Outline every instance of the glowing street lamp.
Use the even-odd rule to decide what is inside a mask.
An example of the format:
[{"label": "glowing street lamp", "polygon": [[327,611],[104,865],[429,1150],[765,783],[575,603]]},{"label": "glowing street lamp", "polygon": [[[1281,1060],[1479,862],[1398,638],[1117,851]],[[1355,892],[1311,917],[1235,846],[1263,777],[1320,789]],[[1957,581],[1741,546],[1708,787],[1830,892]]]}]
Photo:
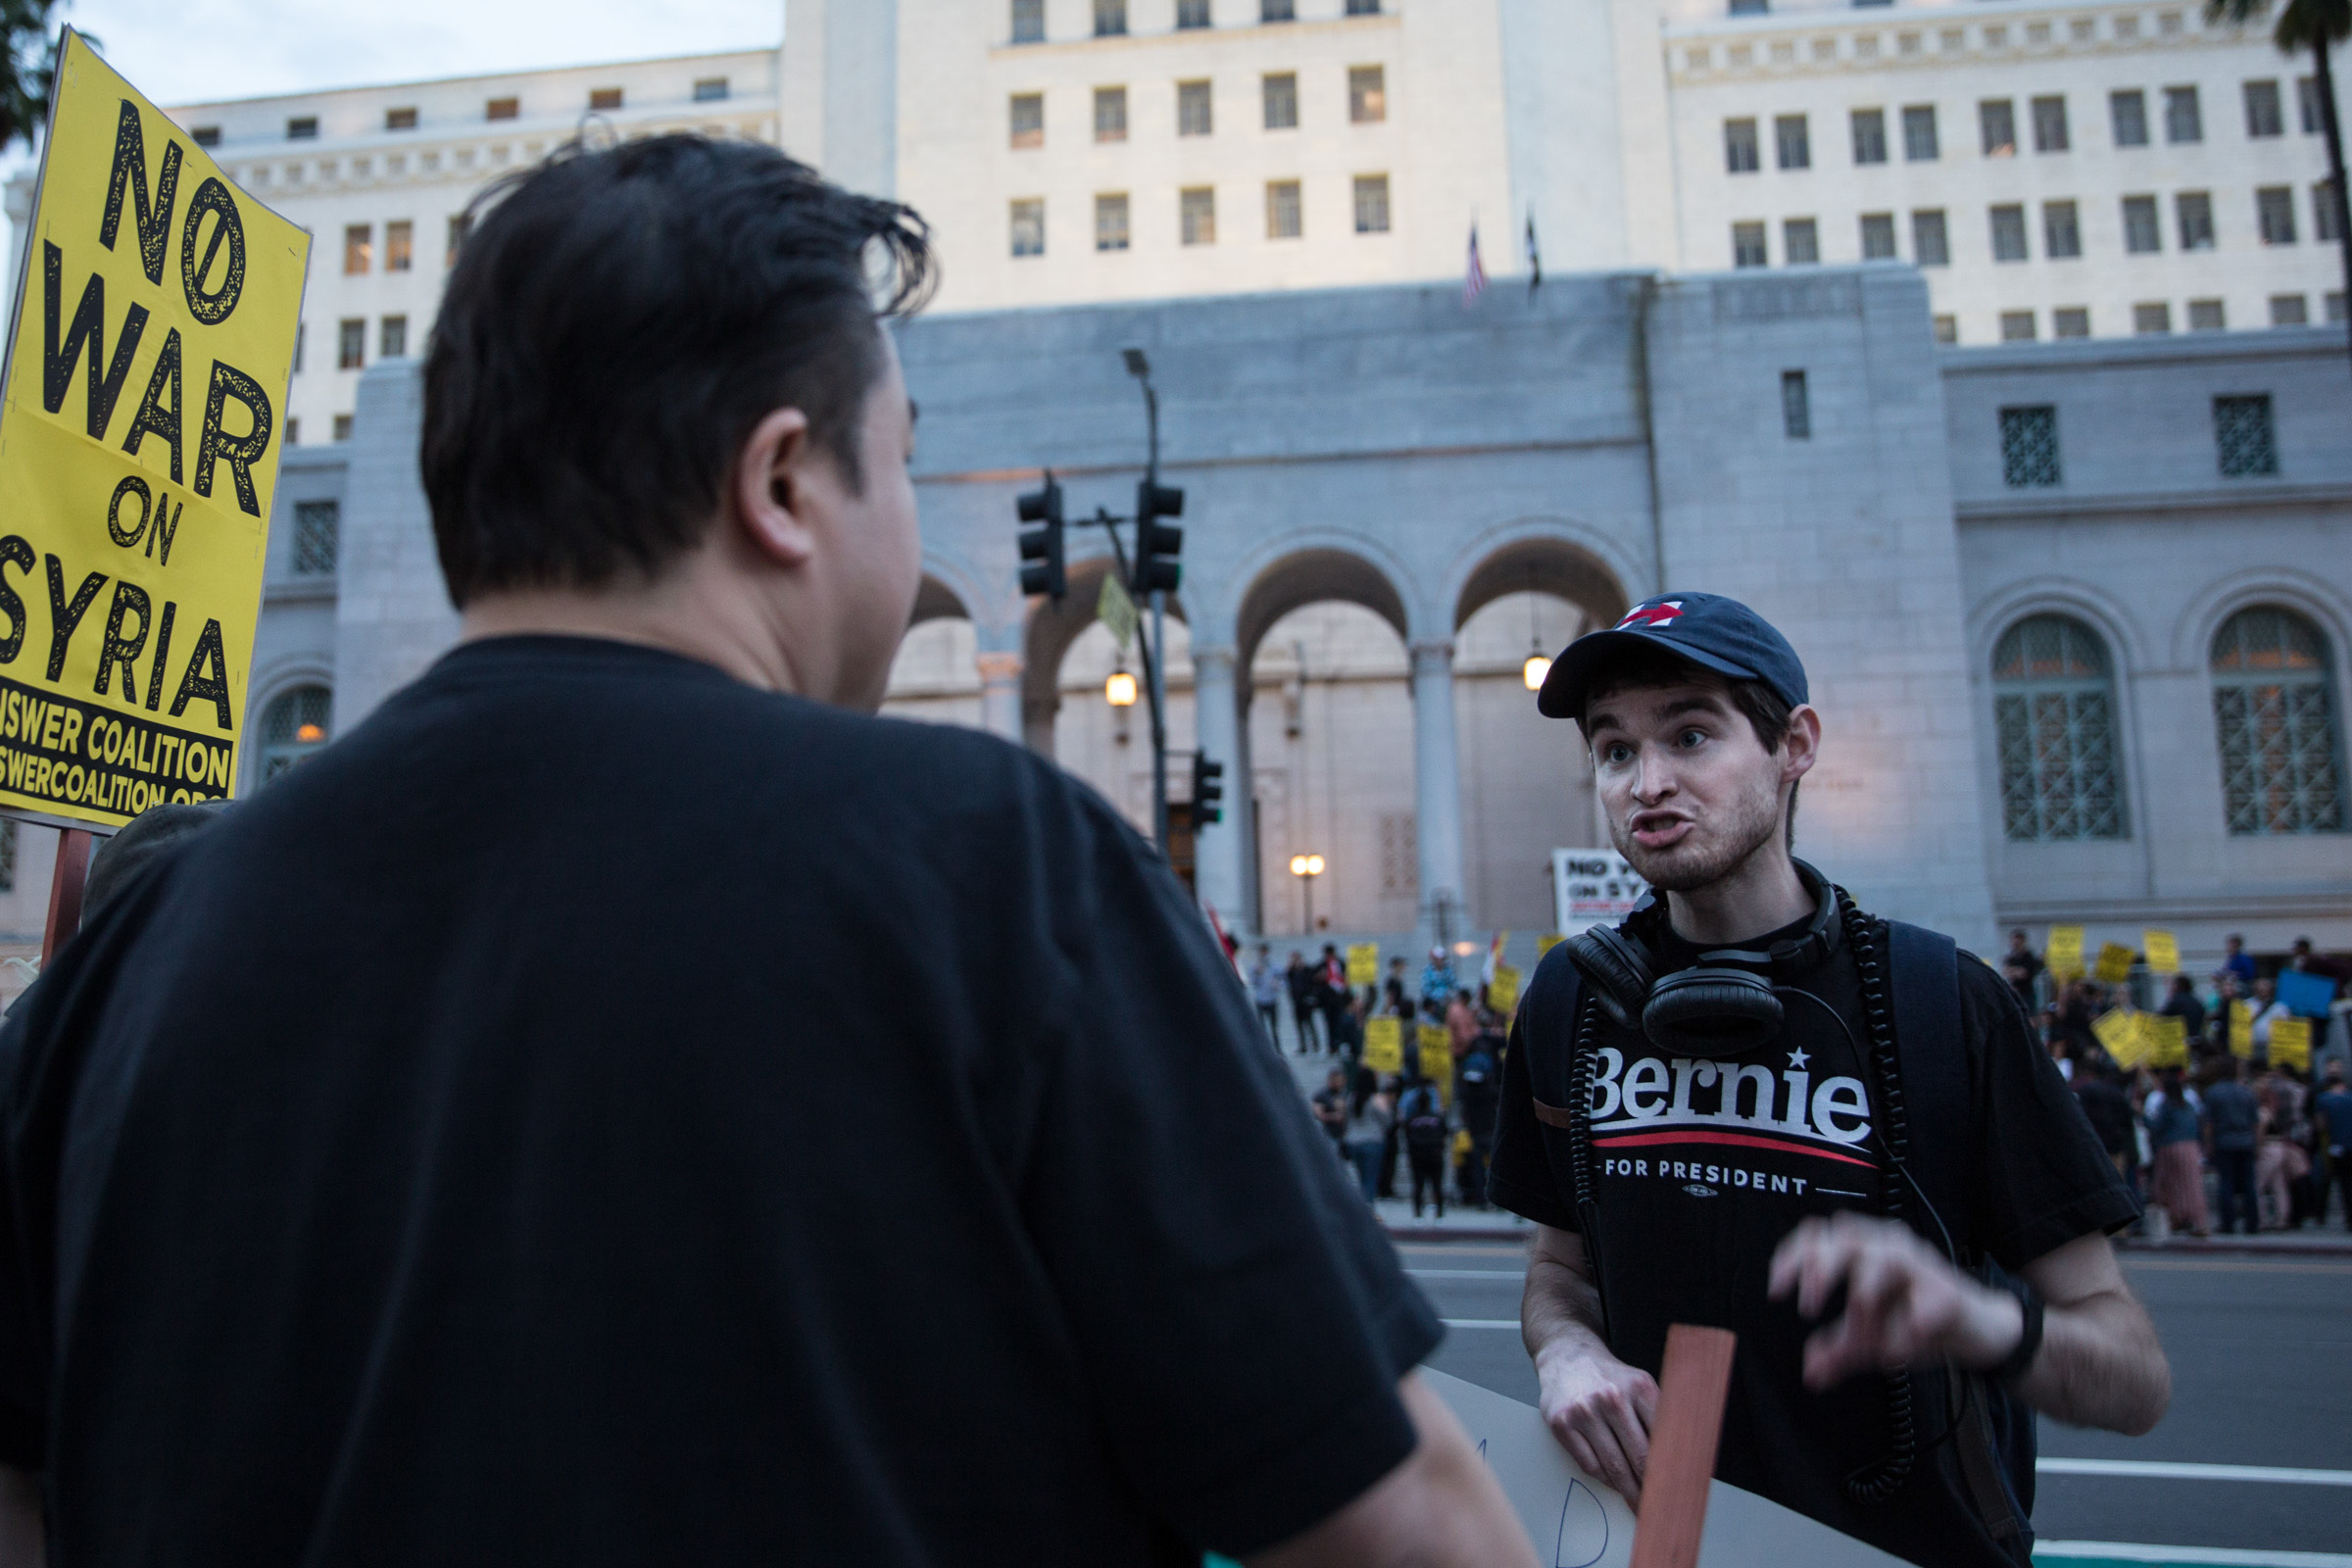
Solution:
[{"label": "glowing street lamp", "polygon": [[1540,691],[1550,669],[1552,660],[1541,653],[1534,653],[1526,660],[1523,666],[1523,681],[1526,689],[1532,692]]},{"label": "glowing street lamp", "polygon": [[1133,674],[1122,668],[1111,673],[1106,679],[1104,691],[1106,700],[1110,706],[1120,709],[1132,708],[1138,700],[1139,690],[1137,679]]},{"label": "glowing street lamp", "polygon": [[1301,854],[1293,856],[1289,863],[1292,874],[1298,879],[1302,892],[1305,931],[1310,935],[1314,929],[1312,910],[1312,883],[1326,868],[1325,858],[1317,854]]}]

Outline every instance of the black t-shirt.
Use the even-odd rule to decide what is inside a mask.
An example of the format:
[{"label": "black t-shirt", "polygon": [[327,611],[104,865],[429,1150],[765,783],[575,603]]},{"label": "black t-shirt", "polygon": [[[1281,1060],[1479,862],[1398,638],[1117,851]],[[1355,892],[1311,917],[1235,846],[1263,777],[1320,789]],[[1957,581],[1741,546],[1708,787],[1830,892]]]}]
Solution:
[{"label": "black t-shirt", "polygon": [[1102,801],[1045,761],[982,734],[862,716],[749,689],[703,663],[614,642],[517,638],[461,647],[354,732],[134,881],[53,964],[0,1042],[0,1460],[50,1471],[55,1550],[73,1562],[460,1564],[1169,1562],[1191,1547],[1252,1551],[1313,1524],[1401,1461],[1414,1439],[1395,1387],[1441,1333],[1264,1046],[1247,998],[1177,881]]},{"label": "black t-shirt", "polygon": [[[1656,1375],[1670,1324],[1727,1326],[1740,1337],[1716,1475],[1928,1568],[2009,1562],[1978,1518],[1947,1441],[1940,1378],[1912,1377],[1921,1439],[1913,1476],[1884,1503],[1856,1504],[1842,1482],[1889,1451],[1886,1380],[1868,1375],[1816,1395],[1801,1383],[1801,1345],[1818,1326],[1765,1294],[1770,1256],[1800,1218],[1848,1209],[1879,1213],[1889,1170],[1877,1130],[1881,1114],[1856,964],[1841,938],[1824,960],[1786,981],[1810,997],[1784,996],[1784,1029],[1771,1044],[1720,1063],[1675,1057],[1601,1016],[1592,1104],[1592,1168],[1600,1235],[1586,1240],[1596,1257],[1612,1352]],[[1968,1106],[1931,1106],[1907,1096],[1910,1126],[1931,1115],[1966,1116],[1965,1201],[1939,1217],[1959,1248],[2015,1271],[2073,1238],[2119,1227],[2137,1212],[2063,1080],[2033,1040],[2013,992],[1989,967],[1962,958],[1959,1003],[1972,1095]],[[1513,1029],[1490,1188],[1494,1201],[1534,1221],[1582,1233],[1570,1159],[1570,1057],[1575,1019],[1543,1010],[1565,996],[1566,949],[1547,954]],[[1665,973],[1690,965],[1698,955],[1659,918],[1644,928]],[[1803,921],[1738,946],[1755,951],[1803,934]],[[2030,1455],[2019,1485],[2031,1509]]]}]

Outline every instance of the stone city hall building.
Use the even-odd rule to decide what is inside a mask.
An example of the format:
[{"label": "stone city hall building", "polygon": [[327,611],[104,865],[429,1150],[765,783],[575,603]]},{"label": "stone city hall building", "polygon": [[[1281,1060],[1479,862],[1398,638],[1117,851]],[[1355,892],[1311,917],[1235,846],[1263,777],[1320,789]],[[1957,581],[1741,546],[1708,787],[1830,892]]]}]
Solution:
[{"label": "stone city hall building", "polygon": [[[1373,934],[1395,944],[1511,928],[1522,956],[1551,920],[1548,852],[1606,842],[1574,728],[1536,718],[1521,665],[1662,587],[1737,594],[1783,625],[1812,669],[1828,753],[1804,790],[1798,845],[1881,910],[1939,926],[1989,953],[1999,926],[2084,922],[2094,943],[2170,926],[2194,963],[2240,930],[2256,952],[2352,947],[2352,820],[2344,795],[2352,620],[2352,367],[2315,100],[2305,65],[2171,0],[790,0],[778,49],[182,106],[172,113],[247,187],[318,235],[252,682],[246,791],[352,725],[452,639],[416,473],[417,359],[473,193],[572,136],[690,129],[775,142],[849,185],[911,202],[937,226],[946,273],[938,304],[900,340],[924,421],[918,467],[928,575],[893,683],[894,712],[989,728],[1053,756],[1148,822],[1148,725],[1103,696],[1122,656],[1092,612],[1106,563],[1083,530],[1061,605],[1018,593],[1013,498],[1053,466],[1075,514],[1124,509],[1145,457],[1144,408],[1120,351],[1145,349],[1161,401],[1166,479],[1187,489],[1185,577],[1170,619],[1173,778],[1195,746],[1228,764],[1228,810],[1176,857],[1225,923],[1277,944]],[[37,932],[50,849],[24,830],[6,924]],[[1472,233],[1493,286],[1465,303]],[[1309,889],[1287,870],[1301,852],[1329,865]]]}]

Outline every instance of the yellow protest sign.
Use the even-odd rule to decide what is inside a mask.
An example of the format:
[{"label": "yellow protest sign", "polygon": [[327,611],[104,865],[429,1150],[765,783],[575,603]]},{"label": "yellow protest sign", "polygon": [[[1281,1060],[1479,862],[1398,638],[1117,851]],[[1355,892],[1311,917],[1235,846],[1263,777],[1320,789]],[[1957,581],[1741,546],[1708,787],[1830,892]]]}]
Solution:
[{"label": "yellow protest sign", "polygon": [[1507,1014],[1515,1009],[1519,994],[1520,972],[1514,967],[1498,964],[1495,968],[1494,980],[1489,984],[1489,1005],[1497,1012]]},{"label": "yellow protest sign", "polygon": [[1379,977],[1379,948],[1376,943],[1350,944],[1347,952],[1347,975],[1349,985],[1358,987],[1376,984]]},{"label": "yellow protest sign", "polygon": [[2112,1058],[2121,1066],[2134,1068],[2142,1064],[2150,1055],[2150,1047],[2141,1025],[2144,1015],[2125,1008],[2116,1008],[2102,1015],[2092,1023],[2093,1034]]},{"label": "yellow protest sign", "polygon": [[1441,1026],[1423,1025],[1419,1028],[1421,1072],[1435,1084],[1443,1101],[1449,1104],[1453,1073],[1447,1032]]},{"label": "yellow protest sign", "polygon": [[2173,932],[2149,929],[2143,931],[2143,951],[2148,966],[2152,972],[2162,975],[2172,975],[2180,972],[2180,958],[2178,942]]},{"label": "yellow protest sign", "polygon": [[2255,1016],[2254,1008],[2244,1000],[2234,1000],[2230,1003],[2228,1020],[2228,1042],[2230,1053],[2243,1060],[2252,1056],[2252,1032]]},{"label": "yellow protest sign", "polygon": [[1565,940],[1565,936],[1557,931],[1541,934],[1537,939],[1537,949],[1540,961],[1551,949]]},{"label": "yellow protest sign", "polygon": [[2298,1018],[2275,1018],[2270,1027],[2269,1059],[2272,1063],[2290,1067],[2300,1071],[2309,1071],[2313,1031],[2310,1019]]},{"label": "yellow protest sign", "polygon": [[230,184],[211,158],[68,29],[60,64],[0,407],[0,808],[33,818],[117,827],[154,803],[220,798],[231,794],[282,433],[282,406],[299,323],[308,235]]},{"label": "yellow protest sign", "polygon": [[2054,977],[2064,979],[2079,977],[2084,973],[2083,956],[2084,935],[2081,926],[2053,926],[2050,930],[2044,957],[2045,965]]},{"label": "yellow protest sign", "polygon": [[2103,984],[2120,984],[2129,979],[2135,955],[2131,948],[2117,943],[2104,943],[2100,949],[2093,977]]},{"label": "yellow protest sign", "polygon": [[2143,1015],[2146,1019],[2145,1034],[2151,1049],[2149,1064],[2158,1067],[2185,1067],[2188,1063],[2186,1020],[2177,1015]]},{"label": "yellow protest sign", "polygon": [[1361,1060],[1364,1065],[1381,1074],[1394,1074],[1402,1072],[1401,1033],[1399,1020],[1394,1017],[1376,1017],[1365,1021],[1365,1039]]}]

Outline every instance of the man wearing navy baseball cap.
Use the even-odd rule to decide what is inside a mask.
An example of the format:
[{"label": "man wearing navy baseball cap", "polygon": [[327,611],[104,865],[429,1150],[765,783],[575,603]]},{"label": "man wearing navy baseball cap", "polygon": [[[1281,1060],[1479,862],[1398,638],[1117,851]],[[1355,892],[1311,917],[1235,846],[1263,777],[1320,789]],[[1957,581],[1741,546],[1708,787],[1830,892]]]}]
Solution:
[{"label": "man wearing navy baseball cap", "polygon": [[1620,925],[1582,932],[1545,956],[1513,1021],[1490,1196],[1538,1226],[1521,1316],[1547,1424],[1580,1466],[1638,1498],[1669,1324],[1721,1325],[1740,1337],[1716,1474],[1921,1566],[2027,1564],[2033,1543],[2034,1411],[2136,1435],[2154,1426],[2169,1400],[2169,1370],[2152,1325],[2121,1275],[2107,1238],[2138,1211],[2003,980],[1939,934],[1863,913],[1843,890],[1791,855],[1796,790],[1823,752],[1823,724],[1795,649],[1751,608],[1721,595],[1658,595],[1562,652],[1538,695],[1540,712],[1581,726],[1616,848],[1651,885],[1654,897]]}]

